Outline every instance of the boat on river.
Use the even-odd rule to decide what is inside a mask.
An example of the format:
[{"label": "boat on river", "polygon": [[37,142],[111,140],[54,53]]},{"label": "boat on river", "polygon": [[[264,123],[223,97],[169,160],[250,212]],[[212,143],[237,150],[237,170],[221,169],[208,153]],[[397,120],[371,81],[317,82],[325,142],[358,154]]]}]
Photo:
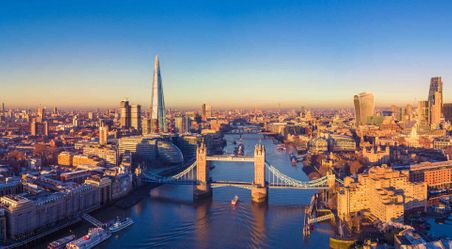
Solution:
[{"label": "boat on river", "polygon": [[67,244],[66,247],[68,249],[88,249],[93,248],[97,245],[101,243],[111,237],[111,233],[107,230],[105,230],[101,228],[95,227],[97,228],[91,228],[88,233],[88,234],[82,237]]},{"label": "boat on river", "polygon": [[65,249],[67,244],[75,239],[75,235],[69,235],[54,241],[48,244],[48,249]]},{"label": "boat on river", "polygon": [[119,216],[114,223],[109,227],[109,231],[112,233],[118,232],[134,224],[134,222],[132,219],[128,218],[124,219],[125,220],[121,220],[120,221]]},{"label": "boat on river", "polygon": [[239,201],[239,197],[236,195],[231,201],[231,205],[236,206],[237,205]]}]

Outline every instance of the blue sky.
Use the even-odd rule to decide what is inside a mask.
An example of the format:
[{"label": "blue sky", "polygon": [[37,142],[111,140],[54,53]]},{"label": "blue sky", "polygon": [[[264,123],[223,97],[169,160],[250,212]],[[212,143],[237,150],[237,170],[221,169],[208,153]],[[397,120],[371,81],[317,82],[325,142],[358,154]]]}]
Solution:
[{"label": "blue sky", "polygon": [[215,107],[236,107],[240,106],[259,107],[340,106],[352,106],[353,95],[362,91],[373,91],[378,106],[413,103],[417,100],[426,99],[430,76],[443,76],[445,101],[452,101],[452,88],[448,86],[452,78],[452,1],[277,1],[165,1],[5,1],[0,3],[0,100],[11,106],[44,106],[115,107],[125,96],[132,102],[148,106],[150,102],[153,61],[154,54],[159,54],[166,102],[169,107],[197,107],[204,103],[210,103]]}]

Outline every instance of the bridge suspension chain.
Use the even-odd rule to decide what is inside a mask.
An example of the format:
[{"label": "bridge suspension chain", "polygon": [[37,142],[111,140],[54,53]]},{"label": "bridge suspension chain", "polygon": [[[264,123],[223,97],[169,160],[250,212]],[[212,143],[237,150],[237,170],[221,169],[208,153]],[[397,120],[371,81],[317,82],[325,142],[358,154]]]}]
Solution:
[{"label": "bridge suspension chain", "polygon": [[272,176],[267,178],[268,179],[272,178],[272,183],[276,183],[278,185],[283,184],[293,186],[308,186],[312,187],[316,186],[323,185],[326,183],[326,177],[324,177],[314,180],[308,182],[304,182],[291,178],[284,174],[273,166],[266,162],[266,166],[269,171],[269,175],[271,172]]},{"label": "bridge suspension chain", "polygon": [[194,168],[195,168],[197,164],[196,160],[194,163],[181,172],[175,175],[166,177],[155,174],[149,173],[147,172],[142,174],[148,179],[147,180],[160,183],[170,182],[181,181],[196,181]]}]

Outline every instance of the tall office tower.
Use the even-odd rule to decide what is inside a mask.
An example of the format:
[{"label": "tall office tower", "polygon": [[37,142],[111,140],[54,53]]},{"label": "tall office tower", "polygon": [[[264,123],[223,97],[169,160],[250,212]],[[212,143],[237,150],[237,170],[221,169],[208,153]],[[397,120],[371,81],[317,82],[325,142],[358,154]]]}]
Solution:
[{"label": "tall office tower", "polygon": [[356,124],[357,128],[360,125],[365,125],[367,122],[368,117],[373,116],[375,112],[374,94],[368,92],[364,92],[354,96],[354,102],[356,117]]},{"label": "tall office tower", "polygon": [[105,122],[101,122],[100,126],[99,127],[99,144],[102,145],[106,145],[108,141],[108,130],[109,132],[108,126],[103,123]]},{"label": "tall office tower", "polygon": [[443,104],[443,114],[446,121],[452,121],[452,103],[447,103]]},{"label": "tall office tower", "polygon": [[30,126],[30,132],[32,136],[48,136],[49,132],[48,122],[47,121],[43,122],[41,122],[34,118],[31,123]]},{"label": "tall office tower", "polygon": [[136,104],[132,104],[134,105],[131,105],[131,127],[132,127],[141,132],[142,127],[141,114],[141,105]]},{"label": "tall office tower", "polygon": [[167,132],[168,128],[167,126],[166,113],[162,84],[162,80],[161,78],[159,61],[158,56],[155,56],[154,67],[154,71],[152,87],[151,106],[151,128],[152,132]]},{"label": "tall office tower", "polygon": [[120,102],[120,108],[119,112],[120,118],[120,127],[123,128],[130,128],[131,126],[131,107],[129,104],[128,100],[124,100]]},{"label": "tall office tower", "polygon": [[423,126],[427,126],[429,122],[429,102],[427,101],[418,101],[417,112],[418,123]]},{"label": "tall office tower", "polygon": [[4,101],[3,103],[2,101],[2,113],[6,112],[5,105]]},{"label": "tall office tower", "polygon": [[174,124],[177,133],[184,133],[185,131],[184,121],[184,117],[182,116],[177,116],[179,117],[175,117],[174,120],[175,126]]},{"label": "tall office tower", "polygon": [[145,117],[142,120],[141,128],[142,130],[142,135],[147,135],[151,133],[151,123],[149,118]]},{"label": "tall office tower", "polygon": [[431,78],[430,86],[428,98],[429,106],[429,122],[430,126],[436,127],[440,122],[441,116],[442,116],[442,112],[443,94],[442,96],[443,89],[443,85],[442,78],[440,77],[435,77]]},{"label": "tall office tower", "polygon": [[58,110],[56,106],[54,106],[53,110],[53,114],[57,115],[58,114]]},{"label": "tall office tower", "polygon": [[33,118],[30,125],[30,130],[31,136],[36,136],[37,134],[38,129],[37,125],[38,123],[36,119],[34,118]]},{"label": "tall office tower", "polygon": [[185,115],[184,130],[186,132],[190,132],[191,125],[192,121],[192,118],[188,115],[187,114]]},{"label": "tall office tower", "polygon": [[73,117],[72,124],[73,122],[73,127],[78,127],[79,125],[78,119],[78,115],[74,115]]},{"label": "tall office tower", "polygon": [[203,104],[202,106],[202,110],[200,111],[202,111],[201,116],[202,114],[202,119],[203,121],[207,121],[208,118],[212,117],[212,109],[211,105],[207,104]]},{"label": "tall office tower", "polygon": [[94,116],[93,112],[88,112],[88,118],[89,120],[93,120]]},{"label": "tall office tower", "polygon": [[206,106],[206,111],[205,109],[206,113],[205,111],[206,117],[207,119],[212,117],[212,106],[208,104]]},{"label": "tall office tower", "polygon": [[37,115],[38,119],[37,120],[38,122],[42,122],[45,118],[45,108],[38,108],[37,111]]}]

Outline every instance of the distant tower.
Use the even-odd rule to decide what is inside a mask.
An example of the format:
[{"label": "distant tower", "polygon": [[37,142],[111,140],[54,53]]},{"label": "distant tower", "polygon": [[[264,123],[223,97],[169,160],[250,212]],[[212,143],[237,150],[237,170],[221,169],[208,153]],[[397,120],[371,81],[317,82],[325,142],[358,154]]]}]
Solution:
[{"label": "distant tower", "polygon": [[154,71],[152,88],[151,105],[151,128],[153,132],[167,132],[167,127],[166,112],[163,92],[162,81],[160,72],[160,68],[158,56],[155,56],[154,67]]},{"label": "distant tower", "polygon": [[72,120],[73,124],[73,127],[78,127],[79,123],[78,122],[78,115],[74,115],[73,118],[73,122]]},{"label": "distant tower", "polygon": [[443,92],[443,85],[442,78],[440,77],[434,77],[432,78],[431,79],[430,86],[428,98],[429,108],[429,122],[430,126],[435,127],[440,123],[440,120],[442,116]]},{"label": "distant tower", "polygon": [[184,123],[185,119],[183,116],[179,116],[174,118],[174,126],[176,130],[177,133],[181,134],[185,132],[185,127]]},{"label": "distant tower", "polygon": [[212,117],[212,106],[208,104],[203,104],[202,107],[202,119],[203,121],[207,121],[207,119]]},{"label": "distant tower", "polygon": [[99,127],[99,144],[102,145],[106,145],[108,140],[108,126],[105,125],[102,121]]},{"label": "distant tower", "polygon": [[428,126],[429,118],[429,105],[428,101],[418,101],[417,113],[418,121],[418,122],[422,127],[427,126]]},{"label": "distant tower", "polygon": [[37,109],[37,119],[38,117],[37,121],[39,122],[42,122],[45,118],[45,108],[40,107],[40,108]]},{"label": "distant tower", "polygon": [[120,102],[120,108],[119,112],[120,116],[120,127],[123,128],[130,128],[131,126],[131,107],[128,100],[124,100]]},{"label": "distant tower", "polygon": [[135,128],[136,130],[141,132],[142,128],[142,124],[141,109],[141,105],[136,104],[132,104],[134,105],[131,105],[131,127]]},{"label": "distant tower", "polygon": [[374,115],[375,111],[374,95],[372,93],[364,92],[354,96],[354,102],[356,118],[356,126],[359,127],[360,125],[364,125],[367,124],[367,118]]}]

